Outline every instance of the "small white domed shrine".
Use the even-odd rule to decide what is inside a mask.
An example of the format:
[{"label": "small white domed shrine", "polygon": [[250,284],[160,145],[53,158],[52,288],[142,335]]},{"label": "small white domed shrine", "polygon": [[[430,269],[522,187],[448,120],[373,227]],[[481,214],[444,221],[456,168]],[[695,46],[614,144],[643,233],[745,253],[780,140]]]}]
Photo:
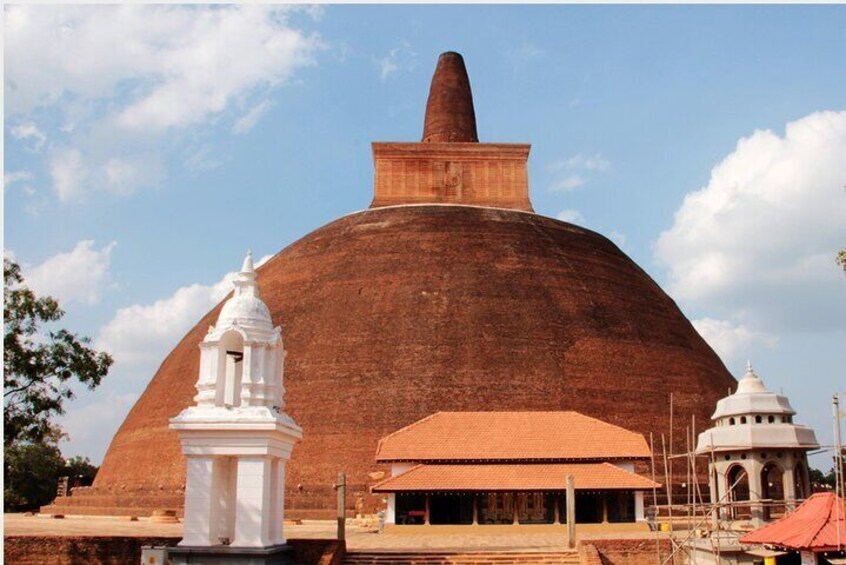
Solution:
[{"label": "small white domed shrine", "polygon": [[187,464],[184,535],[179,545],[185,548],[236,548],[265,549],[285,545],[283,533],[285,466],[294,445],[302,436],[302,430],[284,411],[284,351],[280,327],[273,327],[269,311],[260,297],[251,255],[249,252],[234,282],[234,293],[222,309],[216,325],[211,327],[200,345],[201,357],[195,404],[170,420],[170,427],[178,433]]},{"label": "small white domed shrine", "polygon": [[714,426],[699,434],[696,455],[710,457],[709,470],[711,498],[713,502],[742,504],[724,508],[721,514],[723,518],[736,518],[749,517],[757,523],[775,516],[773,509],[778,507],[767,501],[778,502],[783,501],[782,510],[811,495],[806,452],[819,447],[814,431],[809,427],[796,424],[792,420],[796,413],[785,396],[768,391],[761,379],[748,363],[745,374],[734,393],[718,401],[712,418]]}]

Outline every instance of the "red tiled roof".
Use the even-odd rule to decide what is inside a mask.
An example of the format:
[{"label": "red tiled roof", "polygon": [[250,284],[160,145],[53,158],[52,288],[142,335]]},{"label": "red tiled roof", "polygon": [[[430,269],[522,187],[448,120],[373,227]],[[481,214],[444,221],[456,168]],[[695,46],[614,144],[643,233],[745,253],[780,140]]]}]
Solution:
[{"label": "red tiled roof", "polygon": [[609,463],[583,463],[576,464],[420,464],[400,475],[392,477],[372,487],[372,492],[437,491],[517,491],[566,490],[567,475],[573,474],[575,490],[647,490],[659,485],[645,478]]},{"label": "red tiled roof", "polygon": [[740,539],[741,543],[753,543],[768,544],[798,550],[828,550],[838,547],[838,530],[840,546],[846,546],[846,524],[844,516],[846,512],[846,501],[832,493],[818,493],[811,496],[794,511],[783,518],[752,532]]},{"label": "red tiled roof", "polygon": [[375,459],[380,462],[401,461],[437,461],[460,460],[466,461],[643,459],[650,457],[650,451],[642,435],[573,411],[539,412],[439,412],[388,435],[379,442]]}]

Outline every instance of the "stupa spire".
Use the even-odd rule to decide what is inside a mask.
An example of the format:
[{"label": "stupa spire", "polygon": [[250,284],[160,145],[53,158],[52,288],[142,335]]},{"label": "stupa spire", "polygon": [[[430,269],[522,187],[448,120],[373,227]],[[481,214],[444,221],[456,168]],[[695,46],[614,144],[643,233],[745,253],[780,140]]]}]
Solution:
[{"label": "stupa spire", "polygon": [[458,52],[446,52],[440,55],[432,80],[427,103],[422,142],[478,142],[476,123],[471,88],[463,58]]}]

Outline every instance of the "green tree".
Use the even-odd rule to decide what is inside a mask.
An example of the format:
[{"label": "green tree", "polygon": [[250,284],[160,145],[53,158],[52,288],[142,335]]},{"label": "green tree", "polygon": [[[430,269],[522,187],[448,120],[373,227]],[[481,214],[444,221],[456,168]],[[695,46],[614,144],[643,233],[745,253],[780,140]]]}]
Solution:
[{"label": "green tree", "polygon": [[59,321],[65,315],[56,300],[50,297],[38,297],[26,287],[18,264],[4,257],[4,446],[8,448],[21,441],[36,444],[50,436],[56,437],[60,432],[50,418],[63,413],[63,402],[75,397],[70,385],[76,380],[91,389],[98,386],[113,362],[108,354],[90,349],[90,338],[78,336],[64,329],[42,332],[39,326]]},{"label": "green tree", "polygon": [[835,260],[843,269],[846,275],[846,248],[839,251]]},{"label": "green tree", "polygon": [[819,470],[814,468],[809,468],[809,476],[812,486],[834,488],[835,484],[835,474],[833,468],[826,474]]},{"label": "green tree", "polygon": [[79,481],[80,486],[91,486],[98,470],[98,467],[92,464],[88,457],[75,456],[67,460],[62,470],[61,476],[66,476]]},{"label": "green tree", "polygon": [[56,494],[58,479],[62,474],[65,464],[54,438],[44,438],[40,443],[16,442],[4,445],[4,512],[36,510],[41,506],[48,504],[53,500]]}]

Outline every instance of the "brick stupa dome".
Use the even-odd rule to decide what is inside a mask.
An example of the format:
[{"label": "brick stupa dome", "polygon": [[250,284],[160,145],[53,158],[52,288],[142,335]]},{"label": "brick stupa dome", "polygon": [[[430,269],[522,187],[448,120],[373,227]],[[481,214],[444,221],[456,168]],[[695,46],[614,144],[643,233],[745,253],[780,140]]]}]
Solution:
[{"label": "brick stupa dome", "polygon": [[[426,117],[432,137],[424,143],[374,143],[376,187],[372,208],[334,220],[285,248],[257,270],[259,287],[275,325],[282,325],[285,348],[286,410],[305,430],[288,466],[286,506],[289,517],[334,517],[335,494],[331,487],[341,469],[347,472],[350,512],[373,512],[381,502],[366,491],[383,479],[387,466],[375,464],[378,439],[437,411],[573,410],[642,433],[666,433],[669,428],[669,393],[674,392],[677,439],[682,438],[691,414],[705,424],[715,404],[735,382],[719,359],[663,290],[610,240],[590,230],[532,213],[525,169],[529,146],[441,140],[474,138],[476,122],[466,115],[470,93],[467,78],[442,81],[436,72],[432,88],[458,88],[463,94],[431,92],[428,113],[463,111],[463,119]],[[66,512],[138,514],[157,508],[181,505],[185,466],[176,433],[168,430],[168,420],[192,402],[199,363],[198,345],[219,314],[220,305],[200,320],[170,353],[114,437],[93,488],[55,503]],[[465,71],[459,54],[444,54],[438,68]],[[458,123],[453,134],[441,126]]]}]

